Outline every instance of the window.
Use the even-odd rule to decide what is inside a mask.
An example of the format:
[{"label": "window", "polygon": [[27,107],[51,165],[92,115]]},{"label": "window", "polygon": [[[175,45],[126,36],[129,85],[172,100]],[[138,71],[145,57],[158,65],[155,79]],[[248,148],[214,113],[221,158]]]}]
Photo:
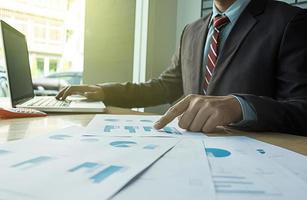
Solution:
[{"label": "window", "polygon": [[49,39],[53,41],[57,41],[60,42],[61,40],[61,30],[56,28],[52,28],[54,29],[50,29],[49,32]]},{"label": "window", "polygon": [[44,41],[46,38],[46,28],[42,25],[35,25],[34,28],[34,38],[38,41]]},{"label": "window", "polygon": [[33,80],[44,78],[53,73],[70,72],[83,72],[83,66],[84,29],[85,7],[85,0],[2,0],[0,6],[0,18],[26,35],[29,53],[29,57]]},{"label": "window", "polygon": [[34,74],[32,75],[36,76],[40,76],[44,74],[44,59],[42,58],[36,58],[36,67],[34,67]]},{"label": "window", "polygon": [[51,59],[49,62],[49,72],[56,72],[58,67],[58,60]]},{"label": "window", "polygon": [[211,12],[213,3],[212,0],[202,0],[201,12],[201,16],[205,16]]}]

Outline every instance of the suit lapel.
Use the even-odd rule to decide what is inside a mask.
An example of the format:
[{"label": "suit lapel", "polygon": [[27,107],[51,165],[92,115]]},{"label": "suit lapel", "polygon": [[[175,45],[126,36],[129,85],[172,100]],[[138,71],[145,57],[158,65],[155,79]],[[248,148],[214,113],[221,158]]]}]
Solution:
[{"label": "suit lapel", "polygon": [[245,38],[252,29],[256,24],[258,20],[254,17],[263,12],[266,4],[268,0],[252,0],[250,4],[247,9],[243,12],[227,39],[217,61],[216,67],[215,71],[208,88],[208,93],[213,94],[216,87],[218,83],[221,79],[226,69],[229,65]]},{"label": "suit lapel", "polygon": [[205,45],[208,32],[208,27],[210,22],[211,16],[211,14],[204,18],[204,22],[199,31],[197,31],[193,42],[195,45],[195,54],[196,54],[194,58],[196,58],[194,61],[196,62],[193,64],[195,68],[192,68],[192,74],[191,78],[192,92],[194,94],[199,94],[201,86],[202,81],[199,79],[201,78],[200,73],[202,71],[201,68],[203,65],[204,47]]},{"label": "suit lapel", "polygon": [[217,84],[221,78],[224,72],[229,65],[232,59],[236,53],[247,35],[251,30],[253,28],[257,21],[250,13],[241,13],[243,14],[239,19],[228,37],[224,45],[223,49],[222,49],[218,58],[214,74],[210,82],[208,89],[208,93],[211,94],[214,90]]}]

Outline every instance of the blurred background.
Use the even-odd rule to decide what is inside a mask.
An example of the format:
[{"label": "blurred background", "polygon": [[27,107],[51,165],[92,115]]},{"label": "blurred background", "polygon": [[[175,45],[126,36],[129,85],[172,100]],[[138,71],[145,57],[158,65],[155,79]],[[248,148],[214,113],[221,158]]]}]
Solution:
[{"label": "blurred background", "polygon": [[[212,0],[0,0],[0,19],[5,21],[26,35],[28,46],[33,83],[36,95],[55,95],[63,87],[67,85],[92,84],[107,82],[122,82],[129,81],[138,82],[158,77],[161,72],[167,68],[178,43],[182,30],[186,24],[208,14],[212,8]],[[2,46],[0,44],[0,98],[8,95],[7,84]],[[147,112],[163,113],[168,105],[146,108]],[[307,8],[307,0],[284,0],[288,3]],[[143,70],[137,65],[138,61],[143,62]],[[143,74],[143,78],[137,77],[140,70]],[[144,41],[138,41],[140,37]]]},{"label": "blurred background", "polygon": [[[29,53],[29,59],[36,95],[55,95],[60,88],[68,84],[82,84],[82,76],[84,56],[84,31],[85,9],[85,0],[0,0],[0,18],[21,32],[26,35]],[[0,95],[4,96],[6,93],[4,87],[5,85],[3,48],[0,55],[0,77],[1,89]]]}]

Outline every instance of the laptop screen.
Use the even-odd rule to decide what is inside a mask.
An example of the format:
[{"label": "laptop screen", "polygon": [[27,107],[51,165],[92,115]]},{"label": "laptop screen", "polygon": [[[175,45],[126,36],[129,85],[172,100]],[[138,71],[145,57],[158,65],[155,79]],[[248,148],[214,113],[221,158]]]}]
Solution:
[{"label": "laptop screen", "polygon": [[14,106],[24,100],[34,97],[34,93],[29,62],[29,58],[26,40],[25,36],[21,33],[7,24],[5,22],[1,21],[3,44],[5,55],[8,76],[12,105]]}]

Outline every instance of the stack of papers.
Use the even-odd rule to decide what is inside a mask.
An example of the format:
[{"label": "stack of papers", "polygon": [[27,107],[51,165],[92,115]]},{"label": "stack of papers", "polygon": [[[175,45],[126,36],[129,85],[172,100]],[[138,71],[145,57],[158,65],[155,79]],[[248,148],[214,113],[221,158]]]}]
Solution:
[{"label": "stack of papers", "polygon": [[214,200],[235,199],[280,199],[307,199],[304,193],[307,188],[307,160],[305,156],[271,145],[245,137],[208,137],[201,133],[192,133],[179,129],[176,120],[163,129],[158,131],[153,128],[153,123],[161,116],[136,116],[98,115],[85,127],[70,127],[36,138],[12,142],[0,146],[0,199],[19,200],[50,199],[88,199],[92,200],[105,199],[202,199]]}]

